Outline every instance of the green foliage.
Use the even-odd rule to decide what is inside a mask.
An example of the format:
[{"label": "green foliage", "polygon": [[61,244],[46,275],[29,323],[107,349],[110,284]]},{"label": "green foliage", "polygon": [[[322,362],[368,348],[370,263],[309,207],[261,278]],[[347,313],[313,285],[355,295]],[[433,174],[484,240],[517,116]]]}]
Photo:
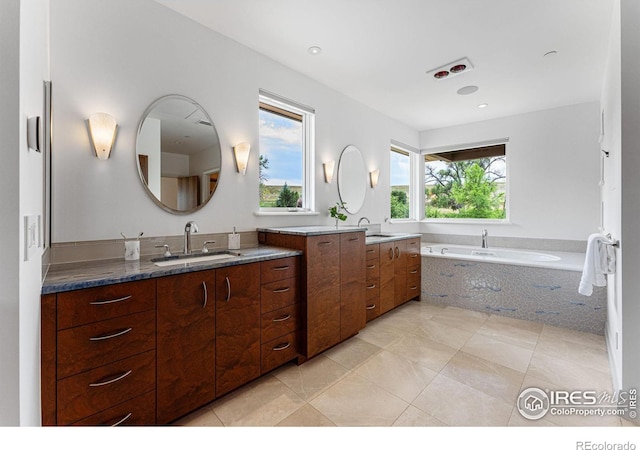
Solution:
[{"label": "green foliage", "polygon": [[339,211],[346,210],[345,206],[344,208],[345,203],[337,202],[336,205],[328,209],[330,216],[331,217],[336,219],[336,225],[338,220],[344,221],[347,219],[347,215],[344,214]]},{"label": "green foliage", "polygon": [[407,193],[403,191],[399,190],[392,190],[391,195],[391,218],[409,218],[409,205]]},{"label": "green foliage", "polygon": [[299,196],[298,192],[291,190],[288,186],[286,182],[285,183],[281,190],[278,198],[276,202],[276,207],[296,207],[298,202]]}]

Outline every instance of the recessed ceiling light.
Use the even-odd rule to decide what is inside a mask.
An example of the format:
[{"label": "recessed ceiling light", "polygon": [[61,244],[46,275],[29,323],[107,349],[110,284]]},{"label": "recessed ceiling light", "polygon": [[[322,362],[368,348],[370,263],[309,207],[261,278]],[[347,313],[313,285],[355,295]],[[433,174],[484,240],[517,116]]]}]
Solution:
[{"label": "recessed ceiling light", "polygon": [[479,104],[478,107],[479,108],[486,108],[488,105],[488,103],[481,103],[483,104]]},{"label": "recessed ceiling light", "polygon": [[443,70],[435,73],[434,76],[436,79],[439,79],[447,77],[449,74],[449,72],[445,70]]},{"label": "recessed ceiling light", "polygon": [[322,54],[322,49],[320,47],[316,46],[312,46],[308,48],[308,52],[313,55],[319,55],[321,52]]},{"label": "recessed ceiling light", "polygon": [[558,52],[554,50],[555,51],[550,51],[546,53],[543,55],[544,57],[553,56],[557,54]]},{"label": "recessed ceiling light", "polygon": [[469,85],[461,88],[457,91],[457,94],[462,95],[467,95],[475,93],[479,89],[478,86],[473,85]]}]

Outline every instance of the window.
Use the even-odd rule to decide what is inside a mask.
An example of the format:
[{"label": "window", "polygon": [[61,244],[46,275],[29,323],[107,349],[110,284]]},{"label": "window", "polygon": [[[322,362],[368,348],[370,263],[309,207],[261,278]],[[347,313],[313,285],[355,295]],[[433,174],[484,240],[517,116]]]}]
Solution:
[{"label": "window", "polygon": [[390,181],[391,185],[390,210],[390,215],[391,219],[409,219],[412,217],[411,198],[411,153],[407,151],[392,146],[390,154]]},{"label": "window", "polygon": [[314,206],[313,191],[313,171],[310,166],[313,161],[313,137],[314,113],[312,109],[271,94],[267,94],[261,91],[259,99],[259,179],[260,211],[289,212],[312,210]]},{"label": "window", "polygon": [[425,193],[425,218],[432,219],[507,219],[507,199],[506,144],[498,144],[437,153],[428,153],[424,155]]}]

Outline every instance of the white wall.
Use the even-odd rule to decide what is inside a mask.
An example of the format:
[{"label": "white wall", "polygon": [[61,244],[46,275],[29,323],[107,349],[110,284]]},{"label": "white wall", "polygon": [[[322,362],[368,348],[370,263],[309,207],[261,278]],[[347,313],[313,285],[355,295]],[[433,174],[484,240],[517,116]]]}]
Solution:
[{"label": "white wall", "polygon": [[[336,182],[328,185],[323,182],[322,162],[331,159],[338,160],[343,148],[352,143],[362,150],[368,170],[380,167],[381,173],[378,189],[368,189],[365,206],[346,222],[354,225],[360,216],[367,216],[373,223],[382,222],[389,209],[389,182],[388,153],[391,139],[417,147],[417,132],[255,52],[201,26],[150,0],[77,1],[57,0],[51,4],[52,27],[52,77],[54,84],[54,132],[56,152],[53,161],[53,242],[62,242],[119,238],[121,232],[135,234],[142,230],[146,236],[176,235],[181,233],[187,220],[196,220],[201,232],[226,232],[237,226],[239,231],[253,230],[257,227],[332,223],[326,209],[339,199]],[[222,159],[220,183],[211,201],[197,213],[185,217],[172,215],[162,210],[150,200],[139,181],[135,158],[136,131],[142,114],[155,99],[166,94],[183,94],[198,101],[213,119],[221,141]],[[258,217],[253,214],[258,208],[258,91],[262,88],[316,109],[316,156],[315,173],[316,209],[322,214],[309,217]],[[91,152],[84,121],[91,113],[105,111],[116,117],[119,125],[117,141],[109,161],[99,161]],[[252,150],[246,176],[236,174],[232,146],[242,141],[251,142]]]},{"label": "white wall", "polygon": [[420,147],[424,149],[509,138],[507,145],[508,203],[509,224],[423,223],[421,232],[469,235],[480,235],[481,229],[486,228],[494,236],[578,240],[585,240],[598,229],[600,209],[599,190],[599,105],[595,102],[541,111],[458,126],[426,131],[420,133]]}]

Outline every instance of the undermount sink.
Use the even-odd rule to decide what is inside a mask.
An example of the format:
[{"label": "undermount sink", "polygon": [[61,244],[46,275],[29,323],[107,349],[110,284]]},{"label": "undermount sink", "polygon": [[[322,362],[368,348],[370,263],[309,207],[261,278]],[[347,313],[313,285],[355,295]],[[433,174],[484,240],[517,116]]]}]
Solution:
[{"label": "undermount sink", "polygon": [[365,236],[368,238],[381,238],[394,237],[394,235],[378,233],[374,233],[376,234],[369,234]]},{"label": "undermount sink", "polygon": [[157,266],[161,267],[184,264],[205,262],[226,259],[237,257],[241,255],[239,252],[225,251],[220,251],[218,252],[201,253],[188,255],[175,255],[151,259],[152,262]]}]

